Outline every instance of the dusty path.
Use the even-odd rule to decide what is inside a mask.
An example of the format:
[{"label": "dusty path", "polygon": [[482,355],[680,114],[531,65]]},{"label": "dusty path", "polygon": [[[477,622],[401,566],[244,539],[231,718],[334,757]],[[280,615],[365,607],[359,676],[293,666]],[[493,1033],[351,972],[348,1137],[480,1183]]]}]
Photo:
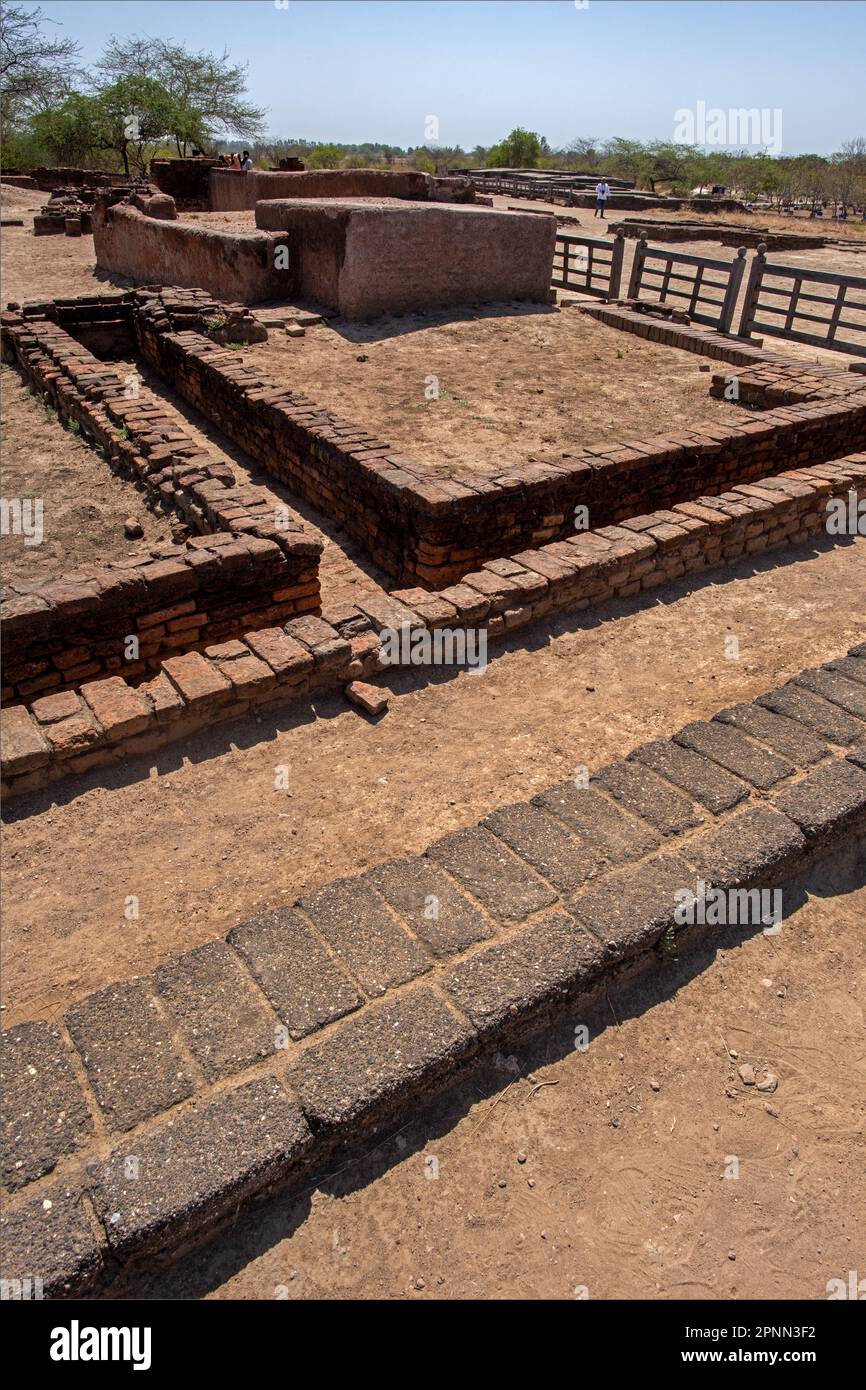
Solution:
[{"label": "dusty path", "polygon": [[[5,836],[4,1022],[58,1014],[66,1004],[106,983],[148,970],[169,955],[217,937],[262,905],[277,904],[330,879],[423,847],[436,837],[573,773],[579,763],[595,768],[641,742],[769,689],[773,684],[844,651],[861,637],[866,600],[866,540],[808,557],[798,550],[773,556],[754,571],[738,566],[739,582],[717,584],[713,571],[690,592],[680,583],[665,591],[665,599],[595,610],[586,626],[578,615],[532,630],[529,651],[518,643],[496,656],[485,674],[425,680],[407,672],[391,678],[399,695],[385,719],[372,724],[332,695],[317,701],[315,709],[287,707],[273,719],[229,725],[162,752],[149,779],[146,761],[122,770],[98,769],[80,781],[9,803]],[[740,638],[740,660],[724,659],[724,637],[731,632]],[[130,895],[139,898],[140,919],[126,921],[123,906]],[[277,766],[289,767],[289,790],[273,790]]]},{"label": "dusty path", "polygon": [[[518,1070],[493,1068],[300,1201],[272,1201],[244,1218],[203,1253],[132,1288],[133,1297],[238,1299],[576,1299],[824,1299],[828,1280],[865,1266],[862,1103],[866,1075],[863,1035],[866,988],[861,929],[866,907],[866,863],[848,855],[805,880],[808,900],[773,939],[759,935],[691,961],[659,967],[643,982],[613,985],[602,1009],[585,1020],[574,1017],[515,1054]],[[772,1094],[744,1085],[736,1069],[746,1061],[779,1079]],[[573,1050],[576,1022],[590,1027],[589,1050]]]}]

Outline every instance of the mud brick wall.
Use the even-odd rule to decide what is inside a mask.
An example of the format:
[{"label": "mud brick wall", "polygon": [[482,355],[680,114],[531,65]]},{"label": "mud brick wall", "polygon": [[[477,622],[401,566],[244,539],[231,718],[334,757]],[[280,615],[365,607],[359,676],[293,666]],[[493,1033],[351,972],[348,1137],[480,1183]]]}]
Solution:
[{"label": "mud brick wall", "polygon": [[[177,652],[197,649],[289,618],[318,604],[317,571],[308,559],[291,562],[275,543],[252,537],[233,537],[224,534],[195,538],[183,546],[163,546],[153,554],[74,572],[20,594],[10,593],[0,605],[4,700],[56,693],[103,675],[121,673],[128,680],[155,669],[161,660]],[[128,638],[134,637],[138,647],[127,649]]]},{"label": "mud brick wall", "polygon": [[[129,678],[149,670],[171,651],[191,649],[320,609],[318,566],[322,545],[298,524],[276,523],[272,507],[258,489],[236,485],[229,463],[198,447],[143,384],[130,399],[125,382],[52,320],[6,313],[4,350],[35,388],[54,404],[62,421],[77,421],[83,437],[103,450],[109,467],[141,487],[156,510],[177,512],[202,538],[149,555],[67,574],[37,589],[11,581],[0,602],[4,698],[30,698],[41,692],[62,690],[89,678],[122,669]],[[140,311],[152,310],[149,321],[169,320],[162,298],[153,296]],[[126,660],[123,643],[131,634],[139,640],[138,658]],[[70,313],[101,308],[72,302]]]},{"label": "mud brick wall", "polygon": [[184,159],[153,159],[150,164],[151,179],[160,191],[173,197],[178,208],[184,210],[206,210],[210,209],[209,190],[210,169],[218,164],[215,156]]},{"label": "mud brick wall", "polygon": [[125,276],[137,284],[159,283],[203,288],[221,299],[254,303],[287,297],[292,291],[292,268],[278,269],[275,264],[277,247],[289,248],[286,234],[262,232],[227,232],[149,217],[130,205],[121,203],[107,208],[97,203],[94,213],[93,228],[97,266]]},{"label": "mud brick wall", "polygon": [[[199,334],[149,334],[139,320],[140,350],[190,402],[296,492],[337,519],[364,544],[379,564],[397,579],[435,589],[452,582],[482,562],[551,540],[567,538],[573,531],[575,505],[586,505],[593,528],[771,475],[796,464],[807,465],[866,447],[866,385],[841,400],[821,400],[793,405],[711,432],[602,445],[555,461],[535,461],[495,477],[469,475],[447,479],[299,395],[267,381],[235,355],[217,349]],[[669,331],[664,324],[644,321],[648,337]]]},{"label": "mud brick wall", "polygon": [[163,662],[155,679],[135,687],[120,677],[92,681],[65,695],[9,706],[2,712],[2,772],[5,794],[34,790],[61,777],[152,750],[208,726],[244,715],[260,707],[301,698],[320,686],[336,686],[385,669],[381,646],[384,630],[483,630],[492,642],[557,610],[582,610],[612,599],[627,598],[695,572],[826,535],[827,501],[835,496],[858,502],[866,497],[866,453],[811,468],[795,469],[756,485],[744,484],[722,494],[688,503],[490,562],[435,594],[419,588],[369,594],[315,617],[303,617]]}]

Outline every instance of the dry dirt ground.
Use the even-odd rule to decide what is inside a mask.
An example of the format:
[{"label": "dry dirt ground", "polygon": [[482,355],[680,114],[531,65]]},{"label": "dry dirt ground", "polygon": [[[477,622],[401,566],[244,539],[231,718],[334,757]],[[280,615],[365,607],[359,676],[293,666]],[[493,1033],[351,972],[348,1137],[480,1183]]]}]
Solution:
[{"label": "dry dirt ground", "polygon": [[525,463],[529,457],[557,457],[591,446],[734,423],[743,416],[734,404],[708,396],[710,378],[695,355],[614,331],[576,311],[514,305],[512,309],[387,317],[367,326],[334,319],[307,329],[305,338],[289,338],[275,329],[266,342],[243,349],[244,362],[368,429],[400,451],[454,476],[466,471],[489,473]]},{"label": "dry dirt ground", "polygon": [[[717,958],[691,983],[669,966],[662,983],[682,985],[675,997],[630,997],[618,986],[597,1023],[604,1030],[584,1055],[550,1031],[535,1052],[520,1052],[521,1076],[506,1069],[478,1081],[427,1121],[318,1191],[309,1204],[272,1204],[242,1220],[211,1252],[156,1278],[150,1291],[161,1297],[473,1296],[571,1296],[583,1285],[592,1297],[823,1297],[827,1279],[865,1265],[854,1235],[863,1228],[863,1140],[855,1109],[863,1094],[862,987],[858,980],[863,873],[841,866],[811,885],[815,897],[775,940],[759,937]],[[598,767],[646,740],[745,699],[859,641],[866,604],[866,539],[846,545],[780,553],[583,615],[564,615],[494,649],[485,675],[395,672],[390,713],[370,722],[336,696],[214,729],[124,768],[103,769],[7,805],[4,832],[3,1024],[57,1017],[77,998],[220,935],[260,907],[281,903],[332,878],[426,846],[432,839],[572,774],[578,764]],[[92,290],[92,243],[62,238],[10,242],[22,229],[4,232],[8,299]],[[767,1097],[743,1091],[727,1048],[780,1076],[779,1091]],[[122,909],[131,893],[140,900],[140,921],[126,922]],[[740,1156],[740,1179],[722,1178],[725,1155]],[[740,637],[740,660],[725,660],[725,635]],[[288,791],[274,791],[274,768],[290,768]],[[367,572],[351,558],[342,573],[347,584]],[[425,1154],[439,1161],[439,1179],[425,1179]]]},{"label": "dry dirt ground", "polygon": [[[38,1016],[55,1019],[70,1002],[112,981],[148,971],[170,955],[219,937],[259,908],[285,903],[304,891],[396,856],[421,850],[434,839],[573,774],[577,765],[602,766],[648,738],[668,736],[690,720],[710,716],[724,705],[752,698],[803,669],[837,656],[861,638],[866,596],[866,539],[816,553],[790,550],[731,570],[726,583],[714,572],[625,603],[557,619],[492,650],[485,674],[405,671],[391,675],[391,711],[375,723],[353,711],[336,694],[214,729],[121,768],[103,769],[7,804],[5,832],[4,1025]],[[740,660],[724,659],[727,633],[740,637]],[[128,895],[139,897],[140,921],[123,918]],[[289,766],[288,790],[274,790],[276,767]]]},{"label": "dry dirt ground", "polygon": [[[367,1153],[295,1200],[273,1199],[171,1271],[160,1271],[113,1293],[126,1297],[249,1299],[824,1299],[828,1280],[865,1267],[862,1104],[866,1075],[863,1037],[866,984],[860,936],[866,905],[863,866],[847,855],[804,880],[804,901],[775,938],[721,939],[698,957],[657,967],[642,980],[614,984],[596,1009],[573,1013],[532,1045],[519,1047],[404,1128],[371,1142]],[[741,1082],[737,1068],[745,1061],[779,1079],[776,1092],[761,1094]],[[591,1030],[588,1050],[574,1050],[574,1027],[582,1022]]]},{"label": "dry dirt ground", "polygon": [[[98,453],[61,425],[55,413],[24,385],[21,375],[12,367],[0,368],[0,468],[4,498],[42,499],[43,540],[37,545],[28,545],[24,535],[7,534],[2,541],[2,578],[7,583],[12,577],[40,584],[82,566],[131,557],[171,537],[169,520],[155,516],[133,484],[116,477]],[[130,517],[142,525],[143,537],[132,542],[124,537],[124,521]]]}]

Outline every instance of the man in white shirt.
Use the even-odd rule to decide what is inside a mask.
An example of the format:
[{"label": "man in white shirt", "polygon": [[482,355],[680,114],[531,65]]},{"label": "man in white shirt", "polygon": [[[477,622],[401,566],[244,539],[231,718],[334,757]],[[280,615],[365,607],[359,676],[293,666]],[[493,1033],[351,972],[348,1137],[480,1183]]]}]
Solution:
[{"label": "man in white shirt", "polygon": [[253,164],[249,152],[244,149],[240,166],[243,171],[248,172],[253,169]]},{"label": "man in white shirt", "polygon": [[596,196],[596,208],[594,216],[600,217],[605,221],[605,209],[607,200],[610,195],[610,189],[608,184],[602,180],[597,184],[595,192]]}]

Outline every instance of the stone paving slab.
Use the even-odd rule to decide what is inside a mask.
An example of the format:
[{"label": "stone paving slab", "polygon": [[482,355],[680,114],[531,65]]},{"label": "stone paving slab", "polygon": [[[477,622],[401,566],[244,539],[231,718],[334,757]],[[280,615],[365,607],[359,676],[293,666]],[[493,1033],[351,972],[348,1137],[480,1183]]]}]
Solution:
[{"label": "stone paving slab", "polygon": [[153,972],[156,991],[171,1013],[187,1047],[210,1081],[230,1075],[271,1054],[275,1045],[275,1020],[233,951],[223,942],[212,942],[174,959]]},{"label": "stone paving slab", "polygon": [[299,1038],[359,1007],[364,998],[308,926],[292,908],[263,910],[230,932],[228,940],[240,953],[279,1017],[288,1028],[293,1038]]},{"label": "stone paving slab", "polygon": [[[399,1116],[508,1036],[658,949],[681,924],[680,905],[710,891],[783,887],[802,867],[855,837],[866,840],[866,718],[835,701],[860,708],[850,689],[864,684],[830,662],[818,672],[822,694],[796,682],[641,748],[584,782],[561,784],[436,841],[427,851],[312,890],[296,903],[261,911],[217,941],[163,963],[150,978],[113,985],[74,1004],[61,1025],[26,1023],[6,1034],[7,1113],[4,1143],[6,1274],[40,1276],[59,1297],[91,1287],[107,1254],[122,1261],[141,1251],[167,1252],[209,1228],[253,1194],[314,1171],[335,1142],[352,1141]],[[854,650],[838,661],[863,661]]]},{"label": "stone paving slab", "polygon": [[11,1191],[51,1172],[62,1157],[75,1151],[93,1133],[93,1125],[85,1097],[60,1030],[47,1022],[31,1022],[3,1032],[0,1053],[0,1094],[3,1100],[2,1143],[2,1181]]},{"label": "stone paving slab", "polygon": [[357,979],[367,996],[381,995],[389,988],[404,983],[429,969],[432,961],[423,948],[408,935],[381,903],[371,888],[359,880],[343,879],[300,898],[299,904],[316,928],[328,942],[337,957]]},{"label": "stone paving slab", "polygon": [[192,1094],[193,1084],[165,1022],[157,1012],[146,987],[140,981],[109,986],[71,1007],[66,1016],[66,1023],[78,1049],[100,1107],[112,1128],[126,1130]]},{"label": "stone paving slab", "polygon": [[154,1132],[115,1151],[97,1171],[93,1194],[94,1206],[104,1224],[113,1253],[129,1254],[151,1244],[169,1222],[177,1234],[198,1224],[197,1215],[204,1209],[212,1221],[245,1195],[257,1190],[298,1162],[311,1140],[305,1118],[273,1077],[266,1077],[221,1094],[215,1101],[182,1113]]},{"label": "stone paving slab", "polygon": [[795,683],[822,696],[847,712],[862,718],[866,717],[866,689],[857,681],[853,681],[836,671],[818,669],[805,670],[796,679]]}]

